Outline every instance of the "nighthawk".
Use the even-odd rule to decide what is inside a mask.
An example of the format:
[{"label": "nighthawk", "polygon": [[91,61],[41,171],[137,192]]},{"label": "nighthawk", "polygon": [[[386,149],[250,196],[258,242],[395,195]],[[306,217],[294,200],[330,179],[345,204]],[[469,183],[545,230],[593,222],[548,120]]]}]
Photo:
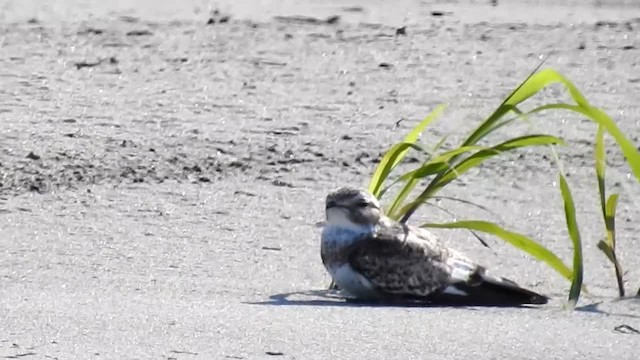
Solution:
[{"label": "nighthawk", "polygon": [[549,298],[518,286],[514,281],[490,275],[485,267],[478,265],[460,252],[446,246],[429,231],[397,222],[384,215],[376,198],[367,191],[349,187],[345,187],[329,194],[326,199],[326,224],[322,232],[321,243],[321,254],[324,265],[339,288],[356,300],[397,303],[402,301],[423,302],[442,305],[495,306],[517,306],[527,304],[546,304]]}]

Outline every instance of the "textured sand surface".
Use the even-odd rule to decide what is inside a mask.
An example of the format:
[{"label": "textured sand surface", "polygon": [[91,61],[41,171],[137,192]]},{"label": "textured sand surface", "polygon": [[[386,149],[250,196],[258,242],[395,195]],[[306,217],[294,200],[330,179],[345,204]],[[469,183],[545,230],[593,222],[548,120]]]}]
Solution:
[{"label": "textured sand surface", "polygon": [[[438,232],[447,242],[521,284],[554,297],[550,305],[532,309],[471,309],[350,306],[321,292],[330,281],[319,259],[319,229],[326,192],[343,184],[364,185],[383,151],[437,105],[446,101],[451,106],[423,140],[432,144],[447,133],[453,146],[538,64],[541,55],[557,50],[547,63],[575,81],[591,101],[612,115],[634,144],[640,144],[640,8],[634,1],[567,1],[551,6],[549,1],[514,1],[493,7],[486,2],[446,1],[354,2],[338,1],[228,2],[184,1],[0,1],[0,357],[32,359],[558,359],[586,357],[596,359],[637,359],[640,336],[614,330],[622,324],[640,330],[640,300],[617,300],[611,269],[595,246],[602,233],[592,166],[595,126],[569,113],[546,114],[535,119],[534,128],[514,127],[507,136],[532,131],[560,135],[572,145],[559,151],[576,199],[583,239],[589,291],[575,313],[561,310],[569,285],[552,271],[497,240],[489,239],[493,250],[482,249],[467,232]],[[490,207],[495,215],[453,202],[440,203],[462,218],[490,218],[538,239],[570,263],[570,243],[566,233],[555,168],[542,148],[493,160],[463,177],[442,192]],[[630,292],[640,288],[640,241],[638,231],[640,189],[618,149],[610,147],[607,175],[610,190],[621,193],[618,220],[620,256]],[[423,208],[414,222],[451,220],[435,208]],[[556,86],[544,92],[547,100],[562,93]],[[406,26],[406,36],[396,36],[396,28]]]}]

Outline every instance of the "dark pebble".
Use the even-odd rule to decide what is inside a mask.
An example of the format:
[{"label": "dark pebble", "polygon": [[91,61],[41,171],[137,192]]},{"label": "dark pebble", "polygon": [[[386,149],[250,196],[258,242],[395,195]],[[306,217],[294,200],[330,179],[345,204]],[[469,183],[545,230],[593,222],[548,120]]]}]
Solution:
[{"label": "dark pebble", "polygon": [[31,152],[25,157],[32,160],[39,160],[40,158],[41,157],[32,152]]}]

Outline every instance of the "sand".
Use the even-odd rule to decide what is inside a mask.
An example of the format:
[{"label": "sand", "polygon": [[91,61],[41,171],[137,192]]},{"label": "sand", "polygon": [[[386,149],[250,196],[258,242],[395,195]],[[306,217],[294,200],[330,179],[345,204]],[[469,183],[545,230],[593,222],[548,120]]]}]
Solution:
[{"label": "sand", "polygon": [[[548,113],[534,119],[533,127],[517,126],[502,136],[532,131],[563,136],[571,145],[558,150],[575,196],[584,245],[588,291],[573,312],[563,310],[569,284],[556,273],[497,239],[487,238],[493,249],[482,248],[467,232],[437,231],[442,238],[500,274],[553,298],[549,306],[517,309],[353,306],[325,294],[329,279],[319,258],[319,229],[326,192],[346,184],[364,186],[384,150],[440,103],[450,103],[446,113],[423,138],[428,145],[449,133],[448,147],[455,144],[539,64],[540,57],[556,49],[546,63],[572,79],[591,101],[608,112],[634,144],[640,143],[640,7],[633,1],[513,1],[492,6],[486,1],[401,1],[390,5],[382,1],[258,1],[254,2],[158,1],[32,1],[0,0],[0,309],[0,357],[32,359],[519,359],[637,359],[640,300],[618,300],[612,270],[595,245],[603,235],[593,171],[594,125],[570,113]],[[443,193],[487,206],[494,214],[445,199],[440,203],[462,219],[488,218],[537,239],[570,263],[572,250],[565,228],[555,166],[545,149],[532,149],[490,161],[450,185]],[[609,141],[607,180],[610,191],[622,194],[618,212],[619,250],[630,294],[640,287],[638,226],[640,189],[618,149]],[[434,208],[423,208],[413,221],[449,221],[451,217]],[[558,86],[548,90],[538,99],[567,98]]]}]

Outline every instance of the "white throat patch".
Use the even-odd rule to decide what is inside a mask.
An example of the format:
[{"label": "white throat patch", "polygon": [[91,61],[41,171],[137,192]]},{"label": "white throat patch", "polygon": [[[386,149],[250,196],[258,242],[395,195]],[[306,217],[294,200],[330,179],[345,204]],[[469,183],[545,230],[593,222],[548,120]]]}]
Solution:
[{"label": "white throat patch", "polygon": [[338,208],[331,208],[327,210],[327,222],[322,234],[323,241],[335,242],[346,245],[360,238],[362,235],[370,233],[374,231],[374,225],[367,225],[357,224],[351,221],[348,217],[345,209],[337,207]]},{"label": "white throat patch", "polygon": [[347,210],[339,207],[327,209],[327,226],[333,226],[351,230],[356,231],[361,231],[364,229],[368,229],[371,227],[366,225],[357,224],[351,221],[347,215]]}]

